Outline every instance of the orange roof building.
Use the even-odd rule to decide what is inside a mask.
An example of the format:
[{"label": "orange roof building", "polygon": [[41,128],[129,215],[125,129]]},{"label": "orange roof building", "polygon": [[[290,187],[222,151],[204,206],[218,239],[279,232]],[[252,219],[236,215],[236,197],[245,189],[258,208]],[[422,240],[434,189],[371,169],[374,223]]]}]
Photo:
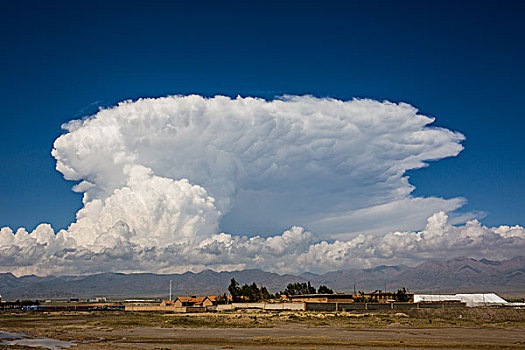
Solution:
[{"label": "orange roof building", "polygon": [[177,297],[174,302],[175,307],[194,306],[202,306],[203,302],[206,298],[207,297],[201,297],[192,296],[188,297]]},{"label": "orange roof building", "polygon": [[[209,306],[218,305],[222,300],[223,296],[215,296],[197,297],[193,295],[189,297],[177,297],[174,302],[174,307],[195,306]],[[232,298],[228,295],[228,301],[231,302]]]}]

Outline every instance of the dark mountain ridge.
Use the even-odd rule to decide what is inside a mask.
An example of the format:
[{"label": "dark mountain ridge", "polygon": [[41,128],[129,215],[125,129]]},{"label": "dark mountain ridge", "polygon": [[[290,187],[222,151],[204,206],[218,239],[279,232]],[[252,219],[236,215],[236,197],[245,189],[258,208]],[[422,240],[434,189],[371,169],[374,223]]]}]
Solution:
[{"label": "dark mountain ridge", "polygon": [[83,276],[52,276],[40,277],[32,275],[17,277],[10,273],[0,273],[0,292],[4,299],[59,298],[106,296],[111,297],[167,297],[169,288],[169,281],[172,281],[174,295],[196,294],[201,295],[215,295],[225,293],[232,277],[242,284],[255,282],[259,285],[263,285],[273,292],[284,290],[288,283],[311,281],[312,285],[317,286],[324,284],[338,292],[352,292],[355,286],[357,290],[369,291],[379,289],[396,290],[404,286],[413,292],[443,293],[448,292],[495,292],[505,294],[525,294],[525,257],[516,257],[508,260],[494,261],[485,259],[457,258],[446,261],[430,261],[411,267],[405,265],[393,266],[383,265],[367,269],[353,269],[334,271],[323,274],[304,273],[300,275],[280,274],[254,269],[225,272],[217,272],[210,270],[205,270],[198,273],[189,272],[174,274],[135,273],[131,274],[117,273],[105,273]]}]

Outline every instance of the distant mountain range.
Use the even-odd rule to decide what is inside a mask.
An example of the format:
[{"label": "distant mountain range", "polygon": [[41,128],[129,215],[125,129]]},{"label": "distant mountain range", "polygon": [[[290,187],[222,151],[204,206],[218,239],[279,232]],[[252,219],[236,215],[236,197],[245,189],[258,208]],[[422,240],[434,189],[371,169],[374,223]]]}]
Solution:
[{"label": "distant mountain range", "polygon": [[207,270],[198,273],[168,274],[138,273],[131,274],[115,273],[104,273],[86,276],[39,277],[34,275],[17,277],[10,273],[0,273],[0,294],[8,300],[39,298],[38,299],[106,296],[111,297],[166,297],[169,292],[169,281],[172,280],[174,295],[215,295],[225,293],[231,278],[235,278],[240,284],[255,282],[259,285],[263,285],[273,292],[284,290],[288,283],[311,281],[312,285],[317,286],[324,284],[338,292],[352,292],[355,286],[357,290],[371,291],[379,289],[396,290],[404,286],[413,292],[495,292],[505,294],[525,294],[525,257],[517,257],[512,259],[497,261],[484,259],[458,258],[446,261],[429,261],[414,267],[404,265],[396,266],[380,266],[369,269],[353,269],[334,271],[319,275],[310,273],[298,275],[270,273],[258,269],[227,272],[218,272]]}]

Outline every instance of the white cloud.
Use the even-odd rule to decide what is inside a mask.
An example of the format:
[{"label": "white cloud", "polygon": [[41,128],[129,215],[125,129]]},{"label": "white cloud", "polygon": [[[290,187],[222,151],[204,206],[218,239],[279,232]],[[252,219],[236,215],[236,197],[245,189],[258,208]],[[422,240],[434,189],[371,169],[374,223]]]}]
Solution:
[{"label": "white cloud", "polygon": [[[63,126],[68,132],[56,139],[52,153],[57,161],[57,169],[69,180],[79,181],[72,190],[84,193],[84,205],[69,228],[55,234],[49,225],[42,224],[29,234],[22,229],[15,234],[7,227],[0,232],[1,269],[23,273],[77,273],[103,271],[178,271],[210,267],[218,269],[257,267],[279,271],[294,270],[289,266],[300,266],[300,270],[341,268],[385,260],[415,260],[457,250],[451,241],[475,255],[490,246],[493,256],[512,239],[520,244],[524,233],[522,227],[489,229],[472,222],[461,228],[445,225],[439,238],[424,232],[380,234],[385,232],[415,230],[423,226],[426,218],[439,211],[449,212],[463,205],[465,199],[414,198],[405,171],[426,166],[428,161],[458,155],[464,135],[430,125],[434,119],[420,115],[411,105],[367,100],[343,101],[302,96],[290,96],[273,101],[251,98],[173,96],[122,103],[113,108],[102,110],[90,119],[72,121]],[[456,241],[466,228],[480,235],[473,241]],[[266,237],[244,233],[281,231],[292,226],[281,235]],[[339,238],[337,242],[320,241],[330,236]],[[237,234],[220,233],[220,228]],[[294,224],[309,227],[311,233]]]},{"label": "white cloud", "polygon": [[[157,176],[149,169],[135,164],[122,170],[126,177],[126,184],[103,199],[96,198],[86,201],[84,206],[77,214],[77,220],[68,228],[68,235],[76,240],[79,245],[86,246],[95,251],[99,251],[103,248],[118,246],[121,239],[144,247],[164,246],[174,243],[195,243],[199,238],[208,236],[216,232],[220,213],[215,206],[214,199],[208,196],[205,189],[196,185],[191,185],[187,179],[175,180]],[[131,230],[125,234],[110,234],[110,230],[118,223],[124,224]]]},{"label": "white cloud", "polygon": [[[351,211],[340,216],[328,216],[322,219],[308,224],[308,227],[319,230],[323,230],[334,233],[331,237],[341,240],[350,239],[358,233],[369,234],[383,234],[390,231],[397,230],[416,230],[424,226],[428,217],[439,211],[452,211],[457,209],[464,205],[466,201],[462,198],[456,198],[448,200],[433,197],[425,198],[419,198],[407,197],[402,199],[379,205]],[[468,219],[472,218],[471,215],[466,215],[467,219],[460,221],[464,222]]]},{"label": "white cloud", "polygon": [[[268,102],[261,99],[216,97],[208,100],[196,95],[124,102],[114,108],[101,111],[91,119],[69,122],[65,127],[70,132],[56,139],[53,155],[57,160],[57,168],[67,179],[84,181],[74,189],[86,193],[88,200],[103,199],[127,183],[126,167],[138,165],[151,169],[154,175],[176,180],[186,179],[204,188],[216,201],[217,208],[226,215],[220,228],[232,232],[280,230],[296,224],[307,225],[314,220],[336,215],[342,217],[352,211],[408,199],[413,188],[404,174],[408,170],[425,166],[427,161],[457,155],[462,149],[463,135],[445,129],[428,127],[433,119],[417,114],[417,110],[409,105],[367,100],[343,101],[294,96]],[[442,200],[440,205],[420,203],[420,221],[437,209],[448,211],[457,206],[457,200]],[[333,232],[349,225],[343,220]],[[322,226],[316,232],[324,232]]]},{"label": "white cloud", "polygon": [[459,256],[467,256],[475,258],[489,257],[499,259],[520,255],[525,248],[525,229],[520,226],[509,227],[505,226],[490,228],[483,226],[476,220],[468,221],[465,225],[455,226],[448,223],[448,217],[443,211],[429,217],[423,230],[415,232],[393,232],[379,237],[372,235],[361,235],[349,241],[337,241],[333,243],[321,242],[310,247],[308,251],[299,257],[301,263],[310,265],[312,269],[322,270],[340,268],[347,266],[371,266],[388,263],[389,264],[412,263],[429,259],[446,259]]},{"label": "white cloud", "polygon": [[209,268],[220,270],[228,270],[258,267],[270,271],[294,273],[306,271],[323,272],[337,269],[367,267],[383,264],[413,263],[434,258],[445,259],[464,255],[476,258],[488,257],[500,259],[521,254],[525,248],[525,229],[520,226],[487,228],[475,220],[460,226],[454,226],[448,223],[446,214],[439,212],[430,217],[424,229],[416,232],[395,232],[380,236],[361,234],[349,241],[316,241],[314,236],[300,227],[293,227],[282,234],[268,237],[252,236],[239,236],[222,233],[213,235],[195,244],[190,242],[148,247],[131,242],[128,238],[132,233],[126,224],[120,222],[103,234],[108,240],[105,247],[96,250],[91,247],[78,246],[71,238],[67,238],[62,230],[55,237],[49,225],[42,224],[29,234],[19,229],[15,236],[8,227],[0,230],[0,266],[13,272],[21,274],[32,273],[45,274],[51,271],[58,274],[115,271],[131,272],[136,271],[179,272]]}]

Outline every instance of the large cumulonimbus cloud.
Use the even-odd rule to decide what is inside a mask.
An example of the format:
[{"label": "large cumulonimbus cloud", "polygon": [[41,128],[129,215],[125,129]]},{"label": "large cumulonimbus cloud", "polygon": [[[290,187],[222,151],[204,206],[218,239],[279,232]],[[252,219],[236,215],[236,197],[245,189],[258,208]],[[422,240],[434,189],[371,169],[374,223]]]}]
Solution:
[{"label": "large cumulonimbus cloud", "polygon": [[[463,135],[442,128],[430,127],[434,119],[420,115],[411,105],[367,100],[343,101],[302,96],[290,96],[271,101],[254,98],[203,97],[192,95],[124,102],[84,120],[75,120],[63,126],[68,132],[56,139],[52,153],[57,162],[57,168],[66,179],[78,182],[73,189],[84,194],[83,207],[70,227],[57,233],[47,224],[40,225],[32,232],[3,228],[0,232],[0,265],[2,270],[20,273],[57,274],[108,271],[145,271],[170,272],[208,268],[231,269],[257,266],[271,271],[294,272],[302,270],[324,271],[329,269],[376,264],[387,261],[408,263],[427,258],[461,255],[501,257],[524,247],[525,235],[522,227],[485,228],[475,220],[459,227],[450,225],[445,214],[461,206],[465,199],[416,198],[405,174],[407,170],[421,168],[429,161],[457,155],[462,149]],[[257,235],[252,232],[271,232],[278,229],[285,232],[278,235]],[[410,231],[424,227],[421,232]]]}]

